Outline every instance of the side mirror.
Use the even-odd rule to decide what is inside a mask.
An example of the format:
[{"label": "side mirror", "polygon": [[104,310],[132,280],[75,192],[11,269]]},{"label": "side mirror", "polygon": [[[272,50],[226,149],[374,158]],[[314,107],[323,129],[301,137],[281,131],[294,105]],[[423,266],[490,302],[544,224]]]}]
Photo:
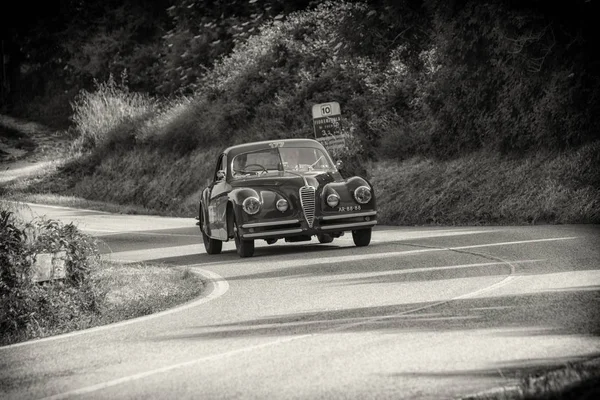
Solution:
[{"label": "side mirror", "polygon": [[225,171],[223,170],[218,170],[216,174],[216,181],[221,181],[225,179],[226,175]]},{"label": "side mirror", "polygon": [[336,168],[339,170],[341,170],[343,168],[343,164],[342,160],[340,160],[338,159],[335,164]]}]

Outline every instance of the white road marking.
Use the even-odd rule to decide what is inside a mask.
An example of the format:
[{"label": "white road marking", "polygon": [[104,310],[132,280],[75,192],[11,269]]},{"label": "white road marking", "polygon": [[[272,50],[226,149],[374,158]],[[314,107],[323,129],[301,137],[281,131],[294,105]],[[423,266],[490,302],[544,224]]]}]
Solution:
[{"label": "white road marking", "polygon": [[14,344],[0,347],[0,351],[6,349],[14,348],[44,342],[72,337],[84,334],[96,332],[111,329],[145,321],[162,316],[171,314],[195,307],[208,302],[212,301],[226,293],[229,289],[229,283],[219,275],[213,272],[199,268],[193,265],[189,265],[193,272],[197,273],[204,277],[213,285],[213,289],[209,294],[198,299],[173,308],[152,314],[123,321],[115,323],[53,336]]},{"label": "white road marking", "polygon": [[67,206],[51,205],[42,204],[26,202],[22,202],[21,204],[24,204],[29,206],[32,207],[44,208],[57,209],[67,210],[75,212],[89,212],[103,214],[112,214],[109,212],[94,210],[79,208],[71,207]]},{"label": "white road marking", "polygon": [[[360,273],[346,274],[346,279],[351,276],[361,277],[362,278],[366,277],[373,278],[409,274],[423,272],[428,272],[448,270],[473,268],[498,265],[506,265],[506,262],[498,261],[499,262],[480,263],[468,264],[454,265],[431,267],[412,268],[375,273]],[[541,262],[547,260],[541,259],[534,259],[530,260],[521,260],[511,262],[514,264],[520,264]]]},{"label": "white road marking", "polygon": [[543,242],[553,241],[572,240],[579,238],[577,237],[561,237],[557,238],[553,238],[537,239],[520,241],[506,242],[494,243],[486,244],[474,245],[455,247],[449,249],[455,250],[470,249],[475,248],[488,247],[509,245],[522,244],[534,243]]}]

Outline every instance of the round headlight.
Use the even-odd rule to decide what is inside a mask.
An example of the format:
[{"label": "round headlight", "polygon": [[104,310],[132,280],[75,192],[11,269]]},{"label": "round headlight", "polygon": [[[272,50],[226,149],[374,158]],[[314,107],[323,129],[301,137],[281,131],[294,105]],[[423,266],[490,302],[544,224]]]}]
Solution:
[{"label": "round headlight", "polygon": [[260,202],[258,198],[254,197],[248,197],[243,201],[242,206],[243,210],[248,214],[253,215],[259,212],[260,210]]},{"label": "round headlight", "polygon": [[276,204],[276,208],[281,212],[283,212],[287,211],[289,205],[288,204],[287,200],[283,199],[279,199]]},{"label": "round headlight", "polygon": [[354,196],[357,202],[361,204],[365,204],[369,202],[371,200],[372,196],[370,188],[366,186],[359,186],[354,192]]},{"label": "round headlight", "polygon": [[328,206],[332,207],[332,208],[337,206],[339,203],[339,196],[335,194],[331,194],[329,195],[328,195],[326,200],[328,205]]}]

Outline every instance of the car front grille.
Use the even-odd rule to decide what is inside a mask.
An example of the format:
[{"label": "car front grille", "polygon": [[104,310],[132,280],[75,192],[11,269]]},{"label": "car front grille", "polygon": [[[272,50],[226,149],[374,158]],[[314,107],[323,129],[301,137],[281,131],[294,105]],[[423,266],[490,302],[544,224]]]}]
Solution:
[{"label": "car front grille", "polygon": [[315,196],[315,188],[311,186],[304,186],[299,189],[302,208],[303,208],[304,215],[309,226],[312,229],[315,217],[315,203],[316,205]]}]

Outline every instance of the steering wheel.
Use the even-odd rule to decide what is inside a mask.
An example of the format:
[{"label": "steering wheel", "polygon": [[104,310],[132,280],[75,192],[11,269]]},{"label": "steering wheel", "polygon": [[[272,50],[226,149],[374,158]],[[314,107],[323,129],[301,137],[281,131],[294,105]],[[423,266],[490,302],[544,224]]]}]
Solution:
[{"label": "steering wheel", "polygon": [[[258,167],[263,171],[258,171],[256,172],[261,172],[268,173],[268,171],[263,165],[259,164],[247,164],[244,168],[245,171],[248,167]],[[253,171],[249,171],[247,172],[251,172]]]}]

